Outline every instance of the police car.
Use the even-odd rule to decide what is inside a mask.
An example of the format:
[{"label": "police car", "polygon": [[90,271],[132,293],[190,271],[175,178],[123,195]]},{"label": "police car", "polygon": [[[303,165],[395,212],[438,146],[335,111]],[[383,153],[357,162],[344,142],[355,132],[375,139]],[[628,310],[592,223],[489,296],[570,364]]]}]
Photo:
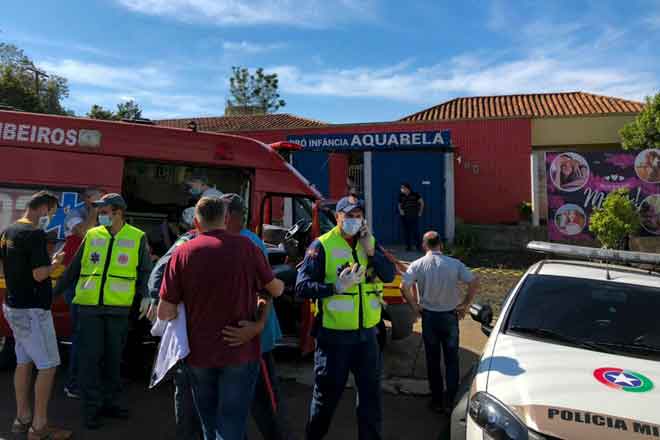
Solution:
[{"label": "police car", "polygon": [[452,414],[451,439],[492,439],[645,439],[660,438],[660,274],[652,269],[660,266],[660,255],[645,253],[606,250],[531,241],[527,248],[571,259],[547,259],[532,266],[505,300],[498,321],[491,326],[492,312],[488,306],[473,305],[470,313],[489,337],[480,360],[470,374]]}]

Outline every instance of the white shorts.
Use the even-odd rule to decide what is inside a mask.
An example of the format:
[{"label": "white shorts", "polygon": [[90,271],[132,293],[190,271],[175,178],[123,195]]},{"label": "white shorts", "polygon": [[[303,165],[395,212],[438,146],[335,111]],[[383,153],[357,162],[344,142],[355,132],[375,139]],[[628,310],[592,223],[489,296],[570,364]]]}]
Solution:
[{"label": "white shorts", "polygon": [[18,364],[34,363],[38,370],[53,368],[60,365],[60,360],[56,336],[51,311],[37,308],[23,309],[11,308],[3,304],[4,315],[14,335],[16,356]]}]

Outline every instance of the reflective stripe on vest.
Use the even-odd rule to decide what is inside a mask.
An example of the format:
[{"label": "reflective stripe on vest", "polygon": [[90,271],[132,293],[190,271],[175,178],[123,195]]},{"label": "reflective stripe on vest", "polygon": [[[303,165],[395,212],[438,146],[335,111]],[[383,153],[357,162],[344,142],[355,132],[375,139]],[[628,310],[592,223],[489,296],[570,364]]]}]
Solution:
[{"label": "reflective stripe on vest", "polygon": [[[135,293],[140,242],[144,235],[143,231],[126,224],[113,238],[104,225],[90,229],[86,235],[81,264],[81,270],[73,302],[75,304],[90,306],[102,305],[131,307]],[[106,261],[110,255],[111,261]],[[103,292],[101,297],[101,289],[103,285]],[[106,270],[104,283],[104,270]]]},{"label": "reflective stripe on vest", "polygon": [[[364,277],[360,285],[355,285],[346,292],[321,299],[322,315],[322,326],[329,329],[340,330],[358,330],[360,326],[360,301],[362,301],[362,328],[370,328],[376,326],[380,320],[381,314],[380,301],[373,283],[366,283]],[[355,263],[352,248],[341,235],[340,230],[336,227],[318,239],[323,247],[325,255],[325,276],[324,283],[334,285],[339,275],[344,268]],[[360,266],[368,267],[368,258],[362,246],[358,243],[356,250]]]}]

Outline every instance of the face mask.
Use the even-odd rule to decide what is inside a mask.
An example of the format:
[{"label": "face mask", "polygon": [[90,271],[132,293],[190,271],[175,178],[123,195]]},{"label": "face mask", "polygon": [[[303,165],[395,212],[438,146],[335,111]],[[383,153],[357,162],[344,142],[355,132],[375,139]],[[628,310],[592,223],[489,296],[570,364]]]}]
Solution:
[{"label": "face mask", "polygon": [[342,227],[343,232],[349,236],[353,236],[357,234],[362,226],[363,219],[346,218],[343,222]]},{"label": "face mask", "polygon": [[108,215],[100,215],[99,214],[98,219],[100,225],[108,227],[112,225],[112,220],[110,216]]},{"label": "face mask", "polygon": [[47,228],[51,220],[49,216],[41,216],[38,221],[38,228],[44,231],[46,231]]},{"label": "face mask", "polygon": [[202,194],[202,190],[198,188],[192,187],[191,187],[189,191],[191,195],[196,196]]}]

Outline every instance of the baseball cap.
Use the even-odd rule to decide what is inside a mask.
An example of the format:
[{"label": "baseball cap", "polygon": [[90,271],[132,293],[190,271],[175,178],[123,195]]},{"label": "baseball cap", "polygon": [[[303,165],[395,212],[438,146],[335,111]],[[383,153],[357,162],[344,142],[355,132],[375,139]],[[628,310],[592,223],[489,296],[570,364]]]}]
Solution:
[{"label": "baseball cap", "polygon": [[243,211],[245,208],[243,199],[238,194],[234,193],[225,193],[219,198],[226,202],[228,207],[229,211],[234,212]]},{"label": "baseball cap", "polygon": [[101,197],[99,200],[92,203],[93,206],[98,207],[111,206],[122,209],[126,209],[127,205],[125,201],[121,195],[116,193],[108,193]]},{"label": "baseball cap", "polygon": [[353,195],[348,196],[343,198],[338,201],[336,207],[336,212],[340,212],[347,213],[355,209],[364,209],[364,205],[362,201]]}]

